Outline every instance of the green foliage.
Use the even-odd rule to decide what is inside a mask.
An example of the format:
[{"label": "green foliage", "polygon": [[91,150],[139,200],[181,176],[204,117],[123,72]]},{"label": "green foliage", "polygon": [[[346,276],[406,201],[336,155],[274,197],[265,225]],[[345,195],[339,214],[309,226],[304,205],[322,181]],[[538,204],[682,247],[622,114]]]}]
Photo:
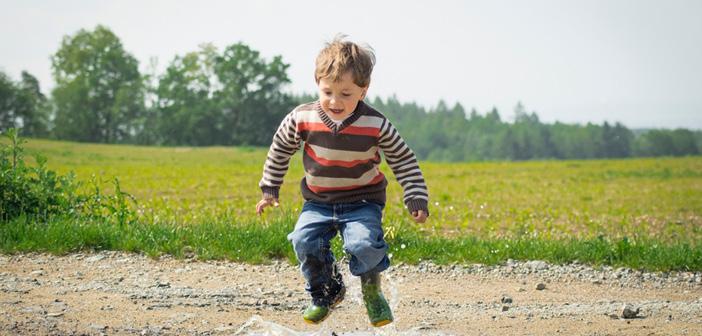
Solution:
[{"label": "green foliage", "polygon": [[503,122],[495,107],[482,116],[474,109],[468,114],[461,105],[457,104],[450,108],[442,101],[434,108],[428,110],[413,103],[401,103],[394,96],[384,100],[376,97],[371,104],[388,116],[420,159],[432,161],[453,161],[514,160],[620,158],[636,156],[672,156],[699,155],[702,144],[695,132],[687,130],[653,130],[636,135],[619,122],[611,126],[607,121],[602,124],[572,125],[560,123],[546,124],[541,122],[535,112],[529,113],[520,102],[515,107],[513,123]]},{"label": "green foliage", "polygon": [[282,92],[283,85],[290,83],[286,73],[288,66],[279,55],[268,61],[262,58],[259,52],[241,43],[234,43],[220,52],[211,44],[203,44],[198,51],[175,57],[162,75],[152,74],[145,77],[150,84],[144,89],[151,100],[148,109],[139,122],[140,128],[135,130],[134,142],[142,144],[203,146],[208,145],[268,145],[282,117],[293,108],[294,104],[290,96]]},{"label": "green foliage", "polygon": [[237,43],[229,46],[217,57],[214,69],[218,79],[222,86],[220,91],[215,93],[220,110],[224,112],[224,123],[232,128],[226,130],[225,144],[254,145],[265,145],[269,144],[280,120],[294,107],[290,97],[280,92],[284,86],[290,82],[286,72],[289,66],[283,62],[280,56],[275,57],[268,63],[260,57],[260,53],[241,43]]},{"label": "green foliage", "polygon": [[53,91],[53,101],[56,107],[55,127],[54,131],[57,138],[89,142],[101,142],[108,143],[129,141],[144,125],[137,124],[144,112],[143,81],[138,69],[138,61],[124,49],[119,38],[106,27],[98,25],[93,32],[82,29],[72,36],[65,36],[58,51],[51,57],[53,74],[56,85]]},{"label": "green foliage", "polygon": [[202,45],[200,51],[189,53],[182,57],[178,56],[174,59],[160,78],[156,89],[155,124],[157,130],[156,143],[170,145],[268,145],[279,122],[293,107],[290,97],[281,92],[282,87],[289,82],[286,72],[289,65],[283,63],[280,56],[275,57],[269,63],[260,57],[260,53],[241,43],[227,46],[220,54],[212,44]]},{"label": "green foliage", "polygon": [[122,227],[126,225],[130,225],[135,223],[137,219],[137,214],[133,209],[137,204],[136,200],[132,195],[122,191],[119,180],[116,176],[112,181],[114,188],[114,193],[109,193],[105,194],[102,189],[103,182],[93,175],[91,182],[91,192],[88,193],[77,199],[76,205],[80,214],[84,217],[94,220],[107,220],[107,222],[117,224]]},{"label": "green foliage", "polygon": [[0,143],[0,222],[9,221],[19,217],[39,220],[43,222],[56,215],[71,216],[78,218],[99,219],[122,226],[133,224],[136,220],[136,213],[133,209],[136,204],[135,199],[130,195],[122,191],[118,179],[114,177],[113,184],[115,189],[113,193],[106,194],[101,191],[102,182],[93,178],[92,183],[93,189],[84,193],[78,192],[80,184],[72,173],[63,176],[47,168],[47,158],[40,154],[35,154],[36,166],[30,166],[25,163],[24,154],[24,145],[26,141],[20,138],[16,129],[10,129],[4,135],[7,139],[8,144]]},{"label": "green foliage", "polygon": [[5,128],[11,128],[16,127],[16,120],[17,118],[14,106],[14,102],[16,94],[16,87],[12,81],[5,73],[0,71],[0,131],[5,131]]},{"label": "green foliage", "polygon": [[697,139],[695,133],[689,130],[683,129],[678,129],[674,130],[651,130],[641,135],[635,144],[634,153],[639,156],[674,156],[699,155],[702,148],[702,142],[699,142],[699,136],[702,132],[698,132]]},{"label": "green foliage", "polygon": [[49,104],[47,98],[41,93],[38,81],[35,77],[23,70],[20,82],[14,82],[4,73],[0,71],[0,132],[4,132],[12,128],[21,128],[23,135],[35,137],[46,137],[48,134]]},{"label": "green foliage", "polygon": [[178,144],[202,145],[215,143],[213,137],[217,128],[223,128],[222,121],[214,119],[216,112],[211,100],[214,86],[213,67],[215,52],[214,48],[210,46],[203,46],[201,52],[191,52],[182,57],[177,56],[167,68],[165,74],[161,76],[155,89],[156,103],[154,108],[155,122],[152,126],[156,129],[154,139],[157,144],[173,145]]},{"label": "green foliage", "polygon": [[10,129],[5,135],[9,141],[9,145],[1,145],[0,150],[0,199],[0,220],[8,220],[23,215],[46,218],[50,215],[72,211],[72,205],[75,198],[75,189],[72,176],[60,176],[46,168],[46,159],[40,155],[36,156],[37,167],[31,167],[25,166],[23,145],[25,141],[19,138],[16,129]]}]

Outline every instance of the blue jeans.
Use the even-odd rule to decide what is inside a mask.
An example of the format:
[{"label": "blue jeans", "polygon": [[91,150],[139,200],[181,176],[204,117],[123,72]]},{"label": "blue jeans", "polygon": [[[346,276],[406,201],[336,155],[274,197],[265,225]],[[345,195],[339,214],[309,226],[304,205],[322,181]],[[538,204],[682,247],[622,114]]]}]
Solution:
[{"label": "blue jeans", "polygon": [[301,270],[307,282],[307,291],[311,293],[313,297],[332,281],[334,263],[335,259],[331,251],[330,240],[336,235],[337,231],[341,232],[344,250],[350,257],[349,267],[352,274],[356,276],[372,271],[379,272],[386,270],[390,264],[387,254],[388,245],[384,240],[384,236],[381,225],[382,213],[384,205],[369,201],[337,204],[328,204],[311,201],[306,201],[293,231],[287,238],[292,242],[296,255],[301,265]]}]

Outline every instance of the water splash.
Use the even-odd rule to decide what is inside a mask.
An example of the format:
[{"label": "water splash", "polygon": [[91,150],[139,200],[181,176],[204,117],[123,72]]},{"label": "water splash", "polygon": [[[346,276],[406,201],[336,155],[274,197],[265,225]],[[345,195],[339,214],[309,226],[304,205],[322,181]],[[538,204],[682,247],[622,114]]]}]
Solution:
[{"label": "water splash", "polygon": [[313,335],[315,334],[308,334],[300,333],[288,328],[279,325],[272,322],[264,321],[259,315],[255,315],[242,325],[242,326],[234,335],[263,336],[292,336]]},{"label": "water splash", "polygon": [[[234,335],[261,336],[371,336],[375,335],[388,336],[424,336],[428,335],[439,336],[449,335],[443,332],[426,330],[427,326],[423,324],[405,331],[396,330],[396,324],[399,316],[395,316],[395,322],[382,328],[375,328],[365,331],[341,332],[331,331],[326,322],[320,325],[319,330],[310,332],[303,332],[294,330],[272,322],[263,320],[260,316],[255,315],[245,322]],[[360,278],[350,274],[347,267],[340,267],[347,289],[346,300],[361,306],[363,305]],[[398,290],[398,286],[402,280],[395,279],[391,274],[385,273],[383,276],[383,288],[386,296],[393,311],[396,311],[401,298]]]},{"label": "water splash", "polygon": [[[352,275],[347,267],[340,266],[339,268],[347,288],[346,296],[345,300],[363,306],[360,277]],[[395,311],[399,304],[401,298],[398,290],[398,286],[403,280],[396,280],[388,271],[381,274],[382,288],[388,302],[392,310]],[[344,260],[343,258],[339,264],[343,264]]]},{"label": "water splash", "polygon": [[272,322],[263,320],[260,316],[255,315],[245,322],[234,335],[259,336],[372,336],[376,335],[385,336],[442,336],[449,335],[444,333],[436,331],[429,332],[422,330],[421,326],[405,331],[399,331],[390,326],[369,331],[353,332],[346,333],[346,332],[339,333],[327,329],[323,324],[319,330],[311,332],[299,332]]}]

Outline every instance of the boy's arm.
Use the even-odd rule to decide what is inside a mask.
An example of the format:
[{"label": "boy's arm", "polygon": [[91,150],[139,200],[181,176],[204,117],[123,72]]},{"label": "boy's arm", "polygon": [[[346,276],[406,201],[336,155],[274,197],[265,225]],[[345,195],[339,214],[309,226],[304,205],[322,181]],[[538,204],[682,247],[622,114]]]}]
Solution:
[{"label": "boy's arm", "polygon": [[262,199],[267,200],[273,199],[277,201],[279,194],[279,190],[283,182],[284,177],[288,169],[290,159],[300,146],[300,137],[297,128],[295,118],[295,112],[293,111],[287,115],[281,123],[273,137],[273,140],[268,152],[266,161],[264,165],[262,178],[259,183],[259,187],[261,188],[263,195]]},{"label": "boy's arm", "polygon": [[387,162],[404,191],[404,202],[408,209],[413,215],[422,210],[428,217],[428,190],[424,178],[417,162],[415,154],[406,144],[399,133],[389,121],[385,119],[381,127],[379,137],[379,147],[384,153]]}]

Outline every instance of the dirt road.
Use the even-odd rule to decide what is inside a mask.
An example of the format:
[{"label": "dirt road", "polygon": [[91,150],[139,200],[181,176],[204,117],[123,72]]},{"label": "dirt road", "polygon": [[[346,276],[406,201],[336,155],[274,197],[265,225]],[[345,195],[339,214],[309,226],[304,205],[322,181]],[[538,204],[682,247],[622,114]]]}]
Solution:
[{"label": "dirt road", "polygon": [[347,274],[348,297],[320,327],[303,324],[300,312],[307,303],[303,280],[296,267],[285,263],[257,266],[218,261],[175,260],[169,257],[154,260],[141,255],[112,252],[102,252],[94,254],[75,254],[59,257],[44,254],[0,255],[0,335],[113,335],[230,335],[234,334],[307,335],[584,335],[702,335],[702,272],[646,273],[627,269],[593,268],[577,264],[557,266],[538,261],[524,262],[509,261],[504,265],[490,267],[479,265],[438,266],[427,264],[417,266],[395,265],[386,273],[384,287],[394,309],[396,322],[387,327],[376,329],[369,326],[360,298],[359,281]]}]

